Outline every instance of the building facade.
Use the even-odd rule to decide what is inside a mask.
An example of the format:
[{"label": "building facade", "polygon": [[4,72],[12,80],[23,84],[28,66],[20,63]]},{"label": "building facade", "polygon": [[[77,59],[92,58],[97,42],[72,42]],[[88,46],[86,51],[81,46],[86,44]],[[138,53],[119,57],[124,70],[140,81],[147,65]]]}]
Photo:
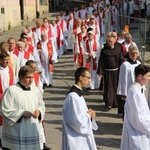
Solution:
[{"label": "building facade", "polygon": [[21,24],[22,20],[28,20],[28,21],[32,20],[36,18],[38,14],[42,14],[48,12],[49,10],[49,0],[0,0],[0,32],[8,30],[13,27],[17,26]]}]

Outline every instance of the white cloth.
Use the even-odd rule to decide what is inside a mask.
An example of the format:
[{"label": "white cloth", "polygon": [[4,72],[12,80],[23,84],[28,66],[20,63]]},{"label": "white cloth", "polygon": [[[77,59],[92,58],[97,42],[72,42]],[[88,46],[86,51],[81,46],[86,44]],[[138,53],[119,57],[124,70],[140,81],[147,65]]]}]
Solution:
[{"label": "white cloth", "polygon": [[100,36],[100,30],[99,25],[95,20],[95,23],[91,24],[89,22],[88,28],[92,28],[96,37],[96,38],[99,42]]},{"label": "white cloth", "polygon": [[128,92],[125,105],[125,112],[123,128],[121,144],[121,150],[150,150],[150,109],[149,109],[147,101],[144,94],[140,92],[142,87],[139,83],[135,82],[135,83],[131,85],[128,91]]},{"label": "white cloth", "polygon": [[14,55],[12,51],[9,51],[10,58],[12,63],[12,67],[16,77],[17,80],[18,76],[18,73],[20,68],[19,65],[19,60],[15,54]]},{"label": "white cloth", "polygon": [[[3,68],[1,65],[0,68],[0,73],[1,83],[0,84],[2,85],[0,85],[2,88],[3,92],[5,92],[5,91],[9,86],[10,78],[9,69],[8,65],[6,68]],[[14,83],[12,84],[15,84],[15,74],[13,79]]]},{"label": "white cloth", "polygon": [[72,35],[73,36],[74,36],[73,32],[74,28],[73,29],[74,23],[74,19],[72,19],[69,21],[68,28],[68,34],[67,41],[68,45],[67,45],[66,49],[73,49]]},{"label": "white cloth", "polygon": [[62,133],[62,150],[97,150],[94,138],[92,129],[95,130],[98,128],[96,123],[94,119],[93,118],[91,122],[91,119],[88,113],[87,114],[88,109],[85,101],[83,97],[79,97],[78,93],[72,92],[68,94],[65,100],[64,105],[62,111],[63,128]]},{"label": "white cloth", "polygon": [[127,61],[126,61],[120,66],[119,79],[117,90],[117,94],[120,95],[128,96],[127,95],[127,91],[132,84],[134,83],[135,79],[134,71],[135,67],[139,65],[140,64],[142,63],[140,62],[137,60],[136,59],[137,63],[135,64],[131,64]]},{"label": "white cloth", "polygon": [[91,15],[94,14],[92,12],[94,9],[94,7],[88,7],[87,9],[87,13]]},{"label": "white cloth", "polygon": [[134,45],[137,49],[139,55],[139,50],[137,44],[135,42],[127,43],[124,41],[124,45],[126,48],[127,53],[128,51],[129,46],[133,45],[133,47]]},{"label": "white cloth", "polygon": [[24,57],[25,55],[25,51],[21,51],[23,52],[19,52],[18,58],[19,60],[19,66],[20,68],[25,65],[25,63],[29,60],[31,60],[35,61],[35,60],[32,54],[30,52],[29,57],[28,59]]},{"label": "white cloth", "polygon": [[[97,71],[97,69],[95,70],[93,70],[93,59],[91,59],[90,67],[91,79],[91,83],[89,85],[90,88],[93,89],[97,89],[99,86]],[[96,47],[97,45],[96,51],[93,51],[94,38],[93,40],[89,41],[91,40],[88,40],[89,47],[90,49],[90,53],[91,53],[93,58],[95,59],[96,57],[96,63],[98,67],[98,59],[100,55],[101,48],[99,43],[96,39]],[[85,41],[84,48],[84,53],[83,51],[84,57],[84,66],[86,66],[86,61],[89,57],[89,53],[87,52],[86,43]]]},{"label": "white cloth", "polygon": [[[47,45],[48,41],[48,40],[44,42],[40,41],[41,43],[41,50],[38,49],[41,60],[41,64],[43,68],[42,76],[41,78],[42,82],[48,84],[46,85],[52,84],[52,73],[50,71],[49,64],[48,49]],[[57,59],[57,54],[54,44],[53,40],[52,42],[51,40],[53,52],[52,56],[52,60],[54,63],[59,61]]]},{"label": "white cloth", "polygon": [[87,9],[81,9],[80,11],[81,19],[85,19],[85,15],[87,11],[85,10]]},{"label": "white cloth", "polygon": [[[24,112],[24,111],[28,111],[32,113],[37,109],[40,111],[41,115],[41,120],[43,120],[45,111],[45,106],[44,104],[42,95],[39,90],[35,87],[31,87],[30,91],[21,90],[23,89],[17,84],[8,88],[2,99],[1,112],[3,118],[2,139],[2,144],[3,146],[12,150],[34,150],[32,149],[40,150],[40,143],[44,143],[43,142],[41,138],[41,134],[39,128],[39,120],[37,117],[36,119],[32,117],[27,119],[23,117],[22,116]],[[21,119],[20,122],[19,121],[18,123],[19,119]]]}]

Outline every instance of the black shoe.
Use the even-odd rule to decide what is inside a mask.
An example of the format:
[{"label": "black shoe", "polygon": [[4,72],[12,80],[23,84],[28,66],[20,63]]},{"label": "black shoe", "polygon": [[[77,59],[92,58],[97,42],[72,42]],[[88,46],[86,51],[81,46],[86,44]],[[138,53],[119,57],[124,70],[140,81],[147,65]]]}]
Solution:
[{"label": "black shoe", "polygon": [[46,143],[43,143],[43,150],[50,150],[50,148],[46,146]]},{"label": "black shoe", "polygon": [[50,83],[48,87],[52,87],[52,83],[51,85]]},{"label": "black shoe", "polygon": [[46,86],[47,88],[47,84],[44,83],[43,85],[43,89],[45,89]]}]

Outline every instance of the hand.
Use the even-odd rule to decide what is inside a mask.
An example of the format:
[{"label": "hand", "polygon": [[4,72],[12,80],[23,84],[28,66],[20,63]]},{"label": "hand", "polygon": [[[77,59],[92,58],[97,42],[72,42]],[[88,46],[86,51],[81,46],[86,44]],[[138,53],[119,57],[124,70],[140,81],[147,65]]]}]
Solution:
[{"label": "hand", "polygon": [[91,111],[93,112],[91,118],[95,118],[96,114],[96,112],[95,111]]},{"label": "hand", "polygon": [[40,112],[37,108],[33,113],[34,114],[32,114],[34,118],[38,118],[40,116]]},{"label": "hand", "polygon": [[25,111],[23,115],[24,118],[31,118],[29,117],[33,116],[31,112],[27,111]]},{"label": "hand", "polygon": [[92,113],[93,113],[92,109],[88,109],[87,113],[91,116],[89,117],[92,117]]}]

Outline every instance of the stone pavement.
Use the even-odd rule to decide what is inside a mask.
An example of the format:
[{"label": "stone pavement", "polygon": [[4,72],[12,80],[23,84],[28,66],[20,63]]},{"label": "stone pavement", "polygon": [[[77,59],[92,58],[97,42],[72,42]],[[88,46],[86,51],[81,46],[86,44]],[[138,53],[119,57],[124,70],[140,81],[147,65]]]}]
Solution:
[{"label": "stone pavement", "polygon": [[[72,54],[70,53],[65,54],[67,55],[63,55],[63,57],[59,59],[59,63],[55,64],[54,78],[53,87],[51,88],[46,88],[45,92],[44,93],[44,99],[46,106],[45,124],[47,133],[47,144],[51,146],[52,150],[60,150],[61,148],[61,122],[62,124],[61,116],[61,112],[64,100],[67,93],[70,88],[74,82],[74,72],[72,60]],[[96,118],[97,123],[99,127],[99,129],[95,132],[94,132],[97,145],[98,149],[105,150],[118,150],[120,146],[120,142],[122,129],[122,121],[121,116],[117,114],[117,109],[113,109],[109,111],[104,107],[104,101],[103,103],[101,92],[98,90],[89,90],[91,91],[86,91],[84,92],[84,96],[87,102],[88,107],[93,109],[96,110],[97,117]]]},{"label": "stone pavement", "polygon": [[[61,125],[62,121],[61,112],[65,97],[68,91],[74,82],[74,71],[72,59],[72,54],[70,53],[66,53],[68,54],[61,56],[63,57],[59,59],[59,61],[55,66],[53,85],[51,88],[46,88],[44,94],[44,100],[46,107],[46,112],[44,121],[45,121],[47,145],[51,147],[51,150],[60,150],[61,148]],[[120,146],[121,138],[122,126],[123,124],[121,116],[117,114],[117,109],[113,109],[109,110],[105,109],[102,94],[99,90],[92,90],[84,92],[84,96],[87,102],[88,107],[93,109],[96,110],[97,117],[96,118],[97,123],[99,127],[100,128],[96,131],[94,133],[98,149],[105,150],[119,150]],[[0,41],[5,41],[10,37],[14,37],[18,40],[21,31],[24,27],[23,25],[11,29],[11,30],[4,32],[0,36]],[[52,13],[48,14],[42,14],[41,18],[46,17],[50,20],[55,19],[56,13]],[[30,22],[24,22],[24,25],[30,24],[31,26],[35,26],[35,21],[38,19],[36,19]]]}]

